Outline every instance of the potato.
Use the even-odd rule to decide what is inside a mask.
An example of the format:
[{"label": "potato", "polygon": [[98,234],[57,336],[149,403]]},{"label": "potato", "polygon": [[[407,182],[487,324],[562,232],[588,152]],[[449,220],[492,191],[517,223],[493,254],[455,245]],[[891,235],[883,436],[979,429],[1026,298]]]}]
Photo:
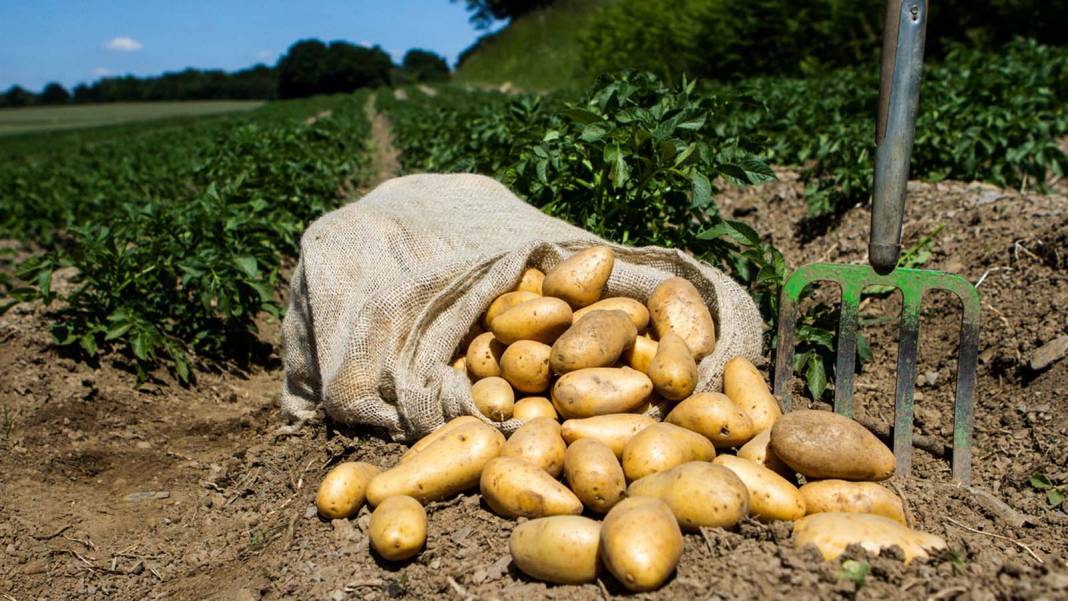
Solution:
[{"label": "potato", "polygon": [[632,368],[642,372],[648,374],[651,363],[658,349],[658,343],[647,336],[638,336],[635,340],[635,344],[624,352],[621,358]]},{"label": "potato", "polygon": [[548,398],[537,396],[533,396],[524,398],[516,402],[513,411],[513,419],[527,421],[539,417],[547,417],[555,420],[559,419],[557,413],[551,402]]},{"label": "potato", "polygon": [[554,515],[579,515],[582,511],[583,505],[575,494],[538,466],[512,457],[498,457],[487,463],[480,478],[480,490],[485,501],[494,512],[503,517],[524,517],[533,518]]},{"label": "potato", "polygon": [[362,462],[343,462],[331,469],[323,479],[316,494],[315,503],[320,515],[329,519],[340,519],[352,516],[361,508],[365,500],[368,483],[381,470],[375,466]]},{"label": "potato", "polygon": [[466,356],[461,356],[453,361],[451,365],[452,368],[466,375],[467,375]]},{"label": "potato", "polygon": [[471,390],[472,397],[475,405],[484,416],[496,421],[504,421],[511,418],[514,406],[514,392],[508,381],[496,376],[482,379],[473,384]]},{"label": "potato", "polygon": [[649,497],[627,498],[613,507],[605,517],[601,530],[601,552],[605,567],[629,590],[635,592],[651,591],[661,586],[674,572],[683,551],[683,538],[678,524],[669,507],[661,500]]},{"label": "potato", "polygon": [[443,436],[452,429],[461,425],[469,423],[483,423],[479,418],[468,415],[464,415],[451,420],[424,437],[418,441],[401,457],[400,462],[403,462],[409,459]]},{"label": "potato", "polygon": [[699,360],[713,352],[716,342],[715,325],[710,312],[698,290],[688,281],[679,277],[672,277],[661,283],[651,294],[647,304],[655,332],[661,340],[666,333],[672,332],[683,338],[695,359]]},{"label": "potato", "polygon": [[796,473],[776,456],[769,446],[771,429],[769,428],[759,433],[738,449],[737,456],[752,461],[770,469],[792,482],[796,480]]},{"label": "potato", "polygon": [[627,315],[621,311],[612,310],[591,312],[578,320],[553,343],[549,361],[552,372],[562,374],[585,368],[606,367],[615,364],[625,350],[633,346],[637,337],[637,331]]},{"label": "potato", "polygon": [[748,415],[757,431],[769,430],[782,414],[779,403],[773,395],[761,374],[751,362],[742,357],[735,357],[726,363],[723,378],[724,393],[741,409]]},{"label": "potato", "polygon": [[830,478],[848,480],[875,481],[884,480],[893,475],[895,467],[895,456],[877,437],[852,419],[828,411],[810,410],[800,410],[783,415],[773,426],[770,437],[770,447],[779,458],[793,469],[811,479],[821,479]]},{"label": "potato", "polygon": [[509,542],[510,553],[517,568],[532,578],[557,584],[579,584],[595,582],[598,572],[601,523],[582,516],[561,515],[535,519],[519,524],[513,529]]},{"label": "potato", "polygon": [[805,502],[807,514],[834,512],[875,514],[892,519],[903,525],[907,524],[902,500],[892,491],[874,482],[853,482],[835,479],[807,483],[800,488],[800,493]]},{"label": "potato", "polygon": [[475,337],[469,344],[465,358],[465,364],[470,375],[476,380],[500,375],[500,360],[506,346],[496,339],[491,332],[485,332]]},{"label": "potato", "polygon": [[461,424],[453,428],[406,461],[373,477],[367,487],[367,500],[372,505],[376,505],[386,498],[392,496],[405,495],[413,497],[424,504],[443,499],[478,485],[484,466],[499,453],[505,441],[504,437],[497,429],[481,422]]},{"label": "potato", "polygon": [[542,285],[545,275],[542,271],[536,268],[527,268],[521,276],[520,282],[517,286],[516,291],[524,291],[533,293],[538,295],[542,295]]},{"label": "potato", "polygon": [[833,512],[809,515],[796,522],[793,528],[792,539],[798,547],[808,544],[816,545],[826,561],[830,561],[841,555],[850,544],[858,544],[871,554],[878,554],[883,547],[899,546],[904,553],[906,564],[916,557],[927,557],[927,550],[946,548],[946,544],[942,537],[910,529],[885,516],[857,513],[837,513]]},{"label": "potato", "polygon": [[626,444],[635,435],[646,428],[655,424],[655,420],[645,415],[633,414],[610,414],[582,419],[569,419],[562,424],[561,433],[566,443],[570,445],[581,439],[591,438],[604,444],[610,448],[617,458],[621,458]]},{"label": "potato", "polygon": [[552,346],[531,340],[520,340],[508,346],[502,355],[500,360],[501,376],[510,383],[515,390],[526,393],[540,393],[548,389],[550,380],[549,361]]},{"label": "potato", "polygon": [[603,443],[591,438],[577,440],[567,448],[564,460],[564,468],[567,482],[571,489],[587,508],[598,513],[604,513],[625,497],[626,485],[624,472],[612,449]]},{"label": "potato", "polygon": [[722,466],[706,462],[688,462],[667,471],[652,474],[631,483],[627,491],[628,497],[656,497],[666,502],[683,529],[689,531],[696,531],[703,527],[717,527],[730,528],[749,514],[750,500],[748,489],[735,473]]},{"label": "potato", "polygon": [[628,412],[640,406],[649,396],[653,389],[652,382],[645,374],[627,367],[621,368],[588,368],[566,373],[558,379],[552,388],[551,398],[559,414],[565,418],[582,418],[607,414]]},{"label": "potato", "polygon": [[672,332],[668,332],[665,336],[660,339],[656,353],[649,366],[647,373],[657,393],[667,400],[679,401],[690,396],[696,387],[698,376],[698,367],[683,339]]},{"label": "potato", "polygon": [[717,448],[727,448],[742,445],[752,438],[756,432],[749,417],[724,394],[712,392],[702,392],[691,396],[676,405],[666,417],[665,421],[699,433],[710,439]]},{"label": "potato", "polygon": [[648,327],[649,319],[648,309],[640,301],[626,297],[611,297],[596,302],[580,309],[574,311],[574,321],[576,322],[588,313],[599,310],[617,310],[625,312],[633,323],[638,332],[642,332]]},{"label": "potato", "polygon": [[572,313],[567,303],[557,298],[540,297],[519,304],[498,315],[492,323],[491,330],[495,337],[504,344],[508,345],[520,340],[532,340],[551,345],[572,324]]},{"label": "potato", "polygon": [[761,520],[776,520],[791,521],[799,519],[805,515],[806,507],[804,500],[796,487],[780,475],[765,467],[750,460],[728,455],[721,455],[715,459],[714,463],[730,469],[742,480],[749,492],[750,498],[750,513]]},{"label": "potato", "polygon": [[503,294],[494,299],[484,314],[482,322],[483,326],[488,330],[493,320],[498,316],[509,309],[529,300],[540,298],[540,295],[530,291],[511,291]]},{"label": "potato", "polygon": [[584,307],[598,301],[611,274],[614,262],[614,254],[611,249],[605,246],[595,246],[579,252],[564,260],[554,268],[547,272],[542,283],[542,291],[544,295],[562,299],[575,308]]},{"label": "potato", "polygon": [[415,499],[409,496],[392,496],[385,499],[377,506],[371,515],[369,527],[369,536],[372,547],[383,558],[392,561],[404,560],[412,557],[424,546],[427,536],[427,516],[424,507]]},{"label": "potato", "polygon": [[567,447],[561,435],[561,425],[553,419],[542,417],[527,422],[511,435],[501,450],[500,456],[516,458],[540,467],[556,479],[563,473],[566,448]]},{"label": "potato", "polygon": [[650,474],[667,470],[687,462],[696,461],[711,461],[716,455],[715,448],[711,442],[701,435],[668,423],[658,423],[643,430],[634,436],[626,445],[623,452],[622,461],[624,472],[628,481],[634,481]]}]

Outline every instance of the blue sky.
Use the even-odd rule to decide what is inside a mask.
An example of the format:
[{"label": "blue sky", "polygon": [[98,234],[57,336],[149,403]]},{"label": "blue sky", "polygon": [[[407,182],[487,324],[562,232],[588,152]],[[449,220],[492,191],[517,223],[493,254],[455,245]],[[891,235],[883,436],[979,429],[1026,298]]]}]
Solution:
[{"label": "blue sky", "polygon": [[298,39],[313,37],[326,41],[341,39],[367,45],[378,44],[399,61],[407,49],[419,46],[444,55],[452,66],[458,54],[478,37],[461,2],[445,0],[354,0],[262,1],[146,0],[138,1],[0,0],[0,92],[14,83],[38,92],[47,82],[58,81],[69,88],[78,83],[92,81],[103,75],[150,75],[190,67],[234,70],[262,62],[273,65],[289,46]]}]

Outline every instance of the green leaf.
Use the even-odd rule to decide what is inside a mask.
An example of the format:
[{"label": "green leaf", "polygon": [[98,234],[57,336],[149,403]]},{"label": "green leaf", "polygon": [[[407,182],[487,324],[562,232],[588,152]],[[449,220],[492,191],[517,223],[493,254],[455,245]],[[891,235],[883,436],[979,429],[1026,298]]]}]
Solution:
[{"label": "green leaf", "polygon": [[842,564],[840,576],[844,578],[853,581],[858,589],[864,584],[865,578],[869,572],[870,567],[866,562],[851,560],[845,560]]},{"label": "green leaf", "polygon": [[1052,489],[1047,492],[1047,501],[1049,506],[1055,508],[1063,504],[1066,496],[1062,490],[1058,489]]},{"label": "green leaf", "polygon": [[711,195],[712,191],[711,184],[706,176],[699,172],[694,172],[691,176],[692,190],[693,194],[692,207],[704,209],[711,203],[712,199]]},{"label": "green leaf", "polygon": [[1037,473],[1030,478],[1030,483],[1032,487],[1038,490],[1044,490],[1052,488],[1053,484],[1045,474]]},{"label": "green leaf", "polygon": [[234,259],[235,265],[246,275],[250,278],[255,278],[259,276],[259,272],[258,263],[255,257],[249,256],[239,256]]},{"label": "green leaf", "polygon": [[813,399],[819,400],[826,389],[827,383],[827,378],[822,360],[818,355],[814,354],[809,359],[805,375],[807,387]]},{"label": "green leaf", "polygon": [[856,351],[861,363],[867,363],[871,362],[873,357],[869,339],[862,333],[858,330],[856,333]]}]

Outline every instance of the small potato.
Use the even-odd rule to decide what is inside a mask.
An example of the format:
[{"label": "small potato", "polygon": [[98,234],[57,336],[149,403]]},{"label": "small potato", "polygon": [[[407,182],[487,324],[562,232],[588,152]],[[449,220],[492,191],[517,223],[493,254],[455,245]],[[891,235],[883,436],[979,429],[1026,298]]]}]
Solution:
[{"label": "small potato", "polygon": [[862,481],[882,481],[893,475],[895,468],[895,456],[874,434],[850,418],[827,411],[811,410],[800,410],[783,415],[773,426],[770,437],[770,447],[779,458],[793,469],[811,479],[823,479],[827,478]]},{"label": "small potato", "polygon": [[590,313],[579,319],[553,343],[549,361],[552,372],[562,374],[586,368],[613,366],[625,350],[633,346],[637,337],[637,331],[629,318],[621,311],[610,310]]},{"label": "small potato", "polygon": [[724,394],[712,392],[703,392],[691,396],[676,405],[666,417],[665,421],[699,433],[711,440],[717,448],[727,448],[742,445],[752,438],[756,432],[749,417]]},{"label": "small potato", "polygon": [[442,437],[452,429],[461,425],[469,423],[483,423],[479,418],[469,415],[465,415],[453,419],[446,423],[418,441],[401,457],[400,462],[403,462],[420,452],[428,446]]},{"label": "small potato", "polygon": [[660,587],[674,572],[683,551],[683,540],[679,525],[667,504],[658,499],[649,497],[627,498],[613,507],[605,517],[601,530],[601,552],[605,567],[631,592],[651,591]]},{"label": "small potato", "polygon": [[903,525],[907,525],[902,500],[890,490],[874,482],[852,482],[843,480],[831,479],[807,483],[800,488],[800,493],[805,502],[807,514],[835,512],[876,514],[892,519]]},{"label": "small potato", "polygon": [[749,416],[755,429],[759,431],[770,429],[782,414],[779,403],[771,393],[769,387],[760,373],[752,363],[743,357],[735,357],[726,363],[723,378],[724,393]]},{"label": "small potato", "polygon": [[500,375],[500,360],[506,346],[496,339],[491,332],[486,332],[474,337],[469,346],[465,358],[465,364],[470,375],[476,380]]},{"label": "small potato", "polygon": [[519,340],[532,340],[551,345],[559,336],[571,326],[572,320],[571,310],[567,303],[557,298],[547,297],[540,297],[519,304],[498,315],[491,324],[491,330],[495,337],[504,344],[509,345]]},{"label": "small potato", "polygon": [[649,496],[659,498],[666,502],[684,530],[695,531],[703,527],[716,527],[731,528],[749,513],[750,501],[748,490],[743,482],[729,469],[707,462],[685,463],[670,470],[649,475],[632,483],[627,490],[628,497],[638,497]]},{"label": "small potato", "polygon": [[498,316],[509,309],[529,300],[540,298],[540,295],[530,291],[514,291],[505,293],[497,297],[490,305],[483,316],[482,325],[488,330],[493,320]]},{"label": "small potato", "polygon": [[643,430],[633,437],[625,446],[622,459],[623,470],[628,481],[634,481],[653,473],[665,471],[687,462],[696,461],[711,461],[716,455],[714,445],[703,436],[689,430],[667,423],[658,423]]},{"label": "small potato", "polygon": [[621,358],[632,368],[648,375],[651,363],[658,349],[658,343],[647,336],[638,336],[635,340],[634,346],[624,352]]},{"label": "small potato", "polygon": [[581,439],[590,438],[598,441],[609,447],[617,458],[621,458],[626,444],[635,435],[646,428],[655,424],[655,420],[645,415],[635,414],[610,414],[581,419],[569,419],[562,424],[561,433],[565,441],[570,445]]},{"label": "small potato", "polygon": [[452,368],[466,375],[468,373],[467,369],[466,360],[466,356],[461,356],[453,361],[451,365]]},{"label": "small potato", "polygon": [[806,507],[804,500],[796,487],[778,474],[763,466],[749,460],[729,455],[721,455],[714,460],[715,464],[721,465],[733,471],[745,484],[750,494],[750,513],[761,520],[774,520],[791,521],[799,519],[805,515]]},{"label": "small potato", "polygon": [[916,557],[927,557],[927,550],[946,548],[946,544],[942,537],[910,529],[885,516],[857,513],[817,513],[802,518],[793,525],[792,539],[798,547],[808,544],[816,545],[826,561],[830,561],[841,555],[850,544],[858,544],[871,554],[878,554],[882,548],[897,546],[903,550],[906,564]]},{"label": "small potato", "polygon": [[367,487],[370,480],[382,470],[375,466],[362,462],[343,462],[331,469],[323,479],[316,494],[315,503],[320,515],[329,519],[340,519],[352,516],[361,508],[365,501]]},{"label": "small potato", "polygon": [[695,359],[699,361],[714,351],[716,340],[715,325],[708,307],[697,289],[688,281],[680,277],[672,277],[661,283],[651,294],[647,304],[656,335],[661,339],[667,332],[673,332],[683,338]]},{"label": "small potato", "polygon": [[513,530],[509,542],[509,550],[516,567],[529,576],[538,580],[559,584],[580,584],[594,582],[598,572],[601,523],[582,516],[562,515],[533,519],[517,525]]},{"label": "small potato", "polygon": [[570,490],[538,466],[510,457],[498,457],[487,463],[480,478],[480,492],[492,511],[503,517],[523,517],[534,518],[555,515],[577,515],[582,512],[583,504]]},{"label": "small potato", "polygon": [[367,487],[367,501],[374,507],[387,497],[402,495],[410,496],[424,504],[449,497],[477,485],[484,467],[489,461],[498,455],[505,441],[504,436],[496,429],[480,421],[476,423],[466,423],[453,428],[406,461],[373,477]]},{"label": "small potato", "polygon": [[588,313],[599,310],[617,310],[625,312],[634,324],[637,331],[642,332],[648,327],[649,319],[648,309],[640,301],[626,297],[611,297],[596,302],[574,312],[574,321],[576,322]]},{"label": "small potato", "polygon": [[551,402],[548,398],[536,396],[524,398],[516,402],[513,411],[513,419],[524,421],[532,420],[538,417],[547,417],[555,420],[559,419],[557,413]]},{"label": "small potato", "polygon": [[562,299],[575,308],[585,307],[599,300],[612,271],[614,260],[614,254],[611,249],[605,246],[595,246],[576,253],[547,272],[542,283],[542,291],[544,295]]},{"label": "small potato", "polygon": [[626,489],[626,482],[624,473],[619,461],[608,446],[592,438],[578,439],[567,448],[564,461],[564,468],[568,484],[571,489],[587,508],[598,513],[605,513],[613,506],[625,497]]},{"label": "small potato", "polygon": [[527,268],[523,273],[515,291],[521,291],[530,292],[538,295],[542,295],[542,285],[545,275],[541,270],[534,268]]},{"label": "small potato", "polygon": [[508,346],[502,355],[500,360],[501,376],[510,383],[515,390],[526,393],[541,393],[548,389],[550,380],[549,360],[552,347],[542,343],[531,340],[520,340]]},{"label": "small potato", "polygon": [[796,480],[796,473],[776,456],[769,446],[771,429],[769,428],[759,433],[737,450],[737,456],[757,463],[777,473],[792,482]]},{"label": "small potato", "polygon": [[665,399],[673,401],[679,401],[690,396],[696,387],[698,376],[698,367],[683,339],[672,332],[668,332],[659,341],[657,351],[650,364],[647,372],[655,390]]},{"label": "small potato", "polygon": [[566,373],[557,380],[551,391],[551,398],[559,414],[565,418],[580,418],[631,411],[640,406],[653,391],[652,381],[645,374],[627,367],[621,368],[588,368]]},{"label": "small potato", "polygon": [[561,435],[561,425],[553,419],[542,417],[528,421],[511,435],[501,450],[500,456],[516,458],[540,467],[556,479],[563,473],[566,448],[567,447]]},{"label": "small potato", "polygon": [[514,392],[510,384],[501,377],[490,377],[479,380],[472,385],[471,392],[474,403],[481,413],[490,419],[497,421],[504,421],[511,418],[514,406]]},{"label": "small potato", "polygon": [[372,547],[383,558],[392,561],[397,561],[411,558],[425,545],[427,534],[427,516],[424,507],[415,499],[409,496],[393,496],[385,499],[377,506],[371,515],[369,527],[369,536]]}]

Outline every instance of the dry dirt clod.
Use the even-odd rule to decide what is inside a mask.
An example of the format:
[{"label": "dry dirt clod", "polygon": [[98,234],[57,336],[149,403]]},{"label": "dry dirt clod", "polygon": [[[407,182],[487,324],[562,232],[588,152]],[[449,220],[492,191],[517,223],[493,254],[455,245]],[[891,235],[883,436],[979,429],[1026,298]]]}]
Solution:
[{"label": "dry dirt clod", "polygon": [[1062,358],[1068,353],[1068,335],[1061,335],[1046,343],[1032,352],[1030,362],[1030,368],[1034,371],[1041,371]]},{"label": "dry dirt clod", "polygon": [[153,500],[163,500],[170,497],[170,491],[142,491],[129,494],[124,497],[124,500],[128,502],[139,502]]}]

